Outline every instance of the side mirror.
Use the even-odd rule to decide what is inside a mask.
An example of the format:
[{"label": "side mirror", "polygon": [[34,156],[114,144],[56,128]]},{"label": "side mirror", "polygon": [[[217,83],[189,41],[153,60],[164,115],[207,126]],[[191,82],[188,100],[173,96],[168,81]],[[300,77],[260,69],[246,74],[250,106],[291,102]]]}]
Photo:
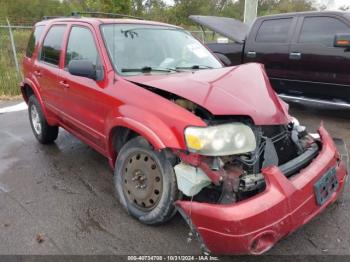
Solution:
[{"label": "side mirror", "polygon": [[89,78],[95,80],[97,79],[97,73],[95,68],[92,62],[88,60],[71,60],[68,66],[68,70],[70,74],[83,77]]},{"label": "side mirror", "polygon": [[226,66],[230,66],[231,65],[231,61],[226,55],[219,53],[214,53],[219,60]]},{"label": "side mirror", "polygon": [[350,48],[350,34],[336,34],[335,36],[334,43],[334,47],[341,47]]}]

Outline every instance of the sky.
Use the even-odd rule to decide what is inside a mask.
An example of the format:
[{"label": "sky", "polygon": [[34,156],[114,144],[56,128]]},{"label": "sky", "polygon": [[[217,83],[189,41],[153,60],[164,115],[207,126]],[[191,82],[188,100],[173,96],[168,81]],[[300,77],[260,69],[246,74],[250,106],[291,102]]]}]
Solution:
[{"label": "sky", "polygon": [[342,6],[350,6],[350,1],[348,0],[316,0],[317,4],[324,5],[326,5],[328,10],[333,10],[337,9]]}]

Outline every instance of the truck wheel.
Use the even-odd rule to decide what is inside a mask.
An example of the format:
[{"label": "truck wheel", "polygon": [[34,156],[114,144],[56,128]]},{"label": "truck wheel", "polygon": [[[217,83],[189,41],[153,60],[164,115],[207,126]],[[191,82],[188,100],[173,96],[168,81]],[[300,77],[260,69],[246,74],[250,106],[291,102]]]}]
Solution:
[{"label": "truck wheel", "polygon": [[179,194],[177,187],[175,174],[171,164],[163,152],[155,151],[147,141],[141,137],[136,137],[125,144],[119,152],[116,162],[114,175],[115,179],[115,186],[118,198],[120,202],[128,212],[132,216],[145,224],[161,224],[171,219],[175,213],[174,201],[178,200]]},{"label": "truck wheel", "polygon": [[49,144],[53,142],[57,139],[58,135],[58,127],[56,126],[50,126],[47,122],[43,113],[40,105],[38,101],[34,95],[33,95],[29,97],[28,106],[29,118],[32,130],[35,136],[40,143],[45,144]]}]

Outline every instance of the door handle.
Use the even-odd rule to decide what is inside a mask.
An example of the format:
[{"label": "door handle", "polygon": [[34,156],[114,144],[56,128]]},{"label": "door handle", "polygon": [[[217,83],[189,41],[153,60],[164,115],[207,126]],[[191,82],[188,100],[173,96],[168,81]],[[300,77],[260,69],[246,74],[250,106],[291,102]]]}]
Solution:
[{"label": "door handle", "polygon": [[69,88],[71,86],[64,80],[63,80],[58,83],[66,88]]},{"label": "door handle", "polygon": [[302,56],[303,55],[299,52],[291,52],[289,55],[289,59],[294,60],[300,60]]},{"label": "door handle", "polygon": [[247,53],[247,57],[250,58],[256,58],[256,52],[254,51],[248,51]]},{"label": "door handle", "polygon": [[39,77],[43,76],[42,75],[41,71],[37,70],[35,70],[34,73],[35,76]]}]

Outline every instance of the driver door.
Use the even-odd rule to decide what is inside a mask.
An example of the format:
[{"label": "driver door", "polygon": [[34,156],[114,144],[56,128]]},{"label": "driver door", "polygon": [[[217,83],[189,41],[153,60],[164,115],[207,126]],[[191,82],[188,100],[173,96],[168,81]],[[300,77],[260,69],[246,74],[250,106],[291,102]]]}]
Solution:
[{"label": "driver door", "polygon": [[66,46],[64,64],[59,77],[59,82],[64,89],[64,106],[63,119],[64,125],[79,137],[93,144],[100,151],[104,152],[106,148],[105,142],[105,119],[107,118],[108,108],[105,102],[108,97],[104,92],[105,84],[103,72],[96,80],[84,77],[72,75],[68,72],[68,65],[73,60],[88,60],[92,62],[96,68],[101,67],[102,69],[101,58],[97,47],[97,43],[93,28],[85,25],[71,25]]}]

